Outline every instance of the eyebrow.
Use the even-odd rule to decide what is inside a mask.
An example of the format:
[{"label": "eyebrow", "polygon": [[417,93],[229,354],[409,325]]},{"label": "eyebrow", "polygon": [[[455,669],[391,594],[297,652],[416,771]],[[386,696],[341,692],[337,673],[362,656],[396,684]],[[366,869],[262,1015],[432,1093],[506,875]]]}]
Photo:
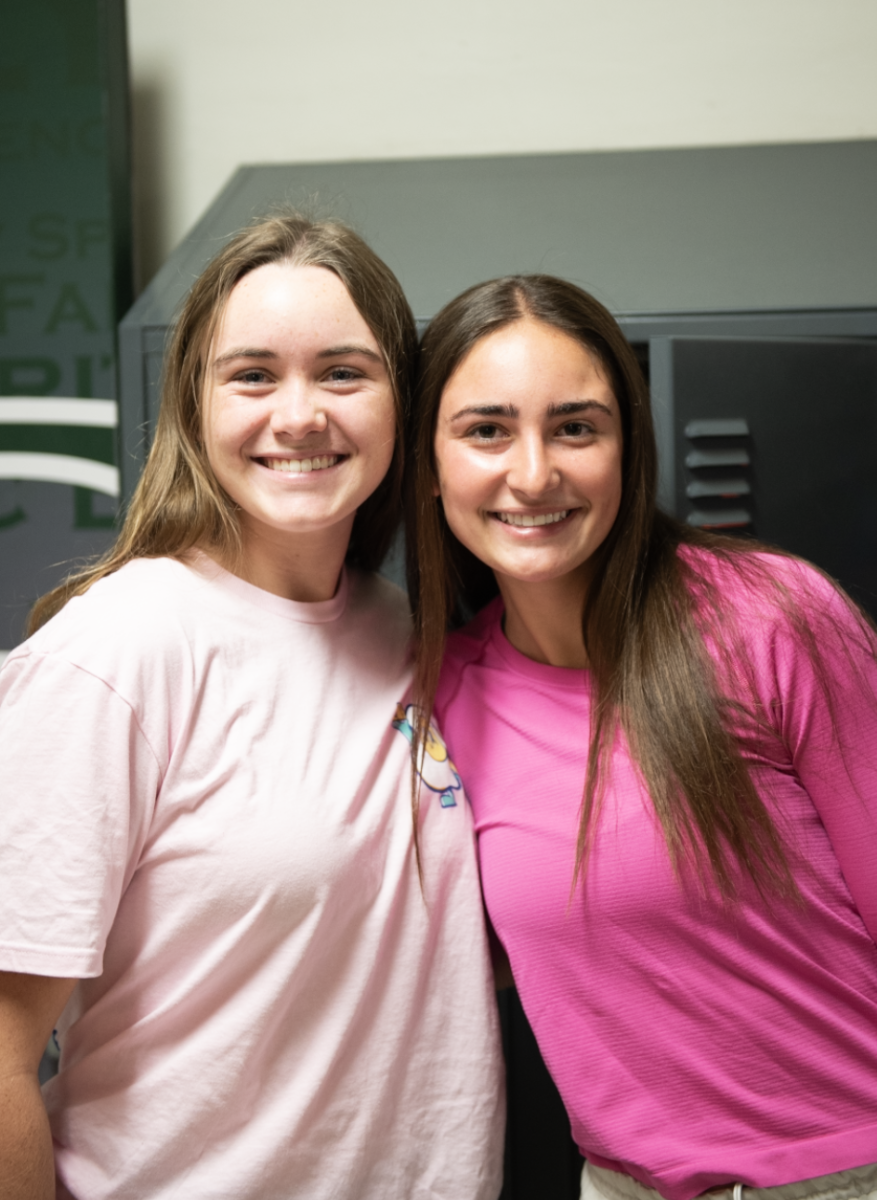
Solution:
[{"label": "eyebrow", "polygon": [[[267,349],[252,347],[239,347],[230,350],[217,357],[212,364],[215,369],[229,362],[240,358],[261,360],[272,360],[278,357],[276,353]],[[346,344],[340,346],[330,347],[319,352],[316,357],[322,359],[341,357],[352,354],[358,354],[378,362],[383,362],[382,357],[365,345],[355,344]]]},{"label": "eyebrow", "polygon": [[466,416],[497,417],[502,416],[512,418],[519,416],[519,411],[515,406],[505,405],[485,405],[481,406],[468,406],[460,410],[451,417],[452,422]]},{"label": "eyebrow", "polygon": [[213,367],[216,368],[236,359],[241,358],[264,360],[277,358],[276,354],[270,350],[257,348],[243,347],[232,349],[217,357],[213,362]]},{"label": "eyebrow", "polygon": [[[599,410],[611,416],[612,412],[609,406],[595,400],[581,400],[548,405],[547,417],[566,416],[582,413],[594,409]],[[460,410],[451,417],[451,422],[467,416],[519,418],[520,410],[514,405],[485,405],[483,406],[469,406]]]},{"label": "eyebrow", "polygon": [[327,348],[326,350],[320,351],[316,356],[321,359],[344,356],[351,354],[358,354],[378,362],[383,362],[382,356],[365,345],[351,343],[339,346]]},{"label": "eyebrow", "polygon": [[571,401],[549,406],[547,415],[550,417],[564,415],[572,415],[593,409],[597,409],[611,416],[613,411],[607,404],[594,400],[585,400],[583,401]]}]

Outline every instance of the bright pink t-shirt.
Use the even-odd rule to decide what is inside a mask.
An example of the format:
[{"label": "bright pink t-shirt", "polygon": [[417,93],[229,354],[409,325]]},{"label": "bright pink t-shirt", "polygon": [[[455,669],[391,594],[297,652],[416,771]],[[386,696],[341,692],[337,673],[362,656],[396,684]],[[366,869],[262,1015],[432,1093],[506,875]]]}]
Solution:
[{"label": "bright pink t-shirt", "polygon": [[436,711],[475,812],[484,893],[492,923],[509,956],[524,1009],[569,1113],[574,1138],[592,1163],[624,1171],[673,1200],[684,1200],[731,1181],[766,1188],[877,1160],[877,670],[861,649],[866,639],[829,583],[802,564],[772,556],[765,562],[806,605],[831,674],[836,734],[822,690],[781,609],[765,590],[742,585],[729,567],[709,556],[700,556],[734,614],[762,705],[774,732],[745,751],[759,790],[785,833],[803,903],[763,902],[746,886],[736,908],[682,886],[673,875],[660,826],[622,737],[615,746],[587,883],[570,896],[589,727],[589,674],[536,663],[515,650],[502,633],[499,599],[450,639]]}]

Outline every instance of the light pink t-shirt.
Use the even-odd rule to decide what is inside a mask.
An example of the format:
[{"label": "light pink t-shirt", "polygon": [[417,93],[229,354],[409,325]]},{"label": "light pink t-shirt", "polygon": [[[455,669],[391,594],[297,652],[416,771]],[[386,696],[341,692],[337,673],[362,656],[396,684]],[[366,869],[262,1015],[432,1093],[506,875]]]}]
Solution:
[{"label": "light pink t-shirt", "polygon": [[727,565],[701,558],[736,615],[762,704],[776,737],[764,736],[747,751],[757,785],[788,839],[803,903],[762,902],[749,886],[736,909],[682,887],[674,876],[654,810],[621,737],[615,747],[586,888],[570,896],[589,729],[588,673],[538,664],[514,650],[501,631],[502,605],[497,600],[450,640],[436,711],[475,812],[483,887],[492,924],[507,951],[524,1008],[569,1113],[575,1140],[592,1163],[625,1171],[672,1200],[684,1200],[729,1182],[771,1187],[877,1160],[877,670],[861,650],[865,639],[830,586],[805,566],[771,556],[766,562],[808,606],[830,671],[842,756],[810,664],[773,600],[738,584]]},{"label": "light pink t-shirt", "polygon": [[61,1072],[45,1089],[61,1179],[77,1200],[196,1198],[200,1200],[385,1200],[389,1197],[494,1200],[500,1188],[503,1122],[502,1071],[471,824],[456,775],[434,747],[429,786],[422,787],[420,837],[425,895],[420,892],[412,845],[409,739],[406,713],[408,616],[403,594],[380,578],[349,572],[333,600],[300,605],[261,591],[201,559],[194,567],[163,559],[135,561],[94,586],[9,657],[0,676],[0,968],[81,979],[61,1023]]}]

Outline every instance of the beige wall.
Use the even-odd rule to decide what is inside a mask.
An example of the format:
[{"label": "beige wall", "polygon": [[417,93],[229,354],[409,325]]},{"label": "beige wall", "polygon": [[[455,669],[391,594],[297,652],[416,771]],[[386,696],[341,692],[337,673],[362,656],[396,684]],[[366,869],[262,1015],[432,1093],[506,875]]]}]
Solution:
[{"label": "beige wall", "polygon": [[527,0],[145,0],[127,0],[134,95],[135,186],[142,280],[146,281],[240,163],[736,144],[877,137],[877,0]]}]

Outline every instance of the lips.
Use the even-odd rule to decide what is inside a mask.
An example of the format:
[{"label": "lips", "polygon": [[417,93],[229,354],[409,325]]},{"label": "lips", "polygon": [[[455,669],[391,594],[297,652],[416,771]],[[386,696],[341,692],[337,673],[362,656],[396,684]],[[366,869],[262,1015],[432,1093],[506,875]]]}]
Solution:
[{"label": "lips", "polygon": [[342,455],[324,455],[301,459],[290,459],[263,457],[257,460],[264,466],[273,471],[296,474],[324,470],[337,464],[341,459]]},{"label": "lips", "polygon": [[525,513],[499,512],[492,514],[502,523],[518,527],[529,527],[551,525],[566,519],[572,510],[566,509],[548,513],[531,514]]}]

